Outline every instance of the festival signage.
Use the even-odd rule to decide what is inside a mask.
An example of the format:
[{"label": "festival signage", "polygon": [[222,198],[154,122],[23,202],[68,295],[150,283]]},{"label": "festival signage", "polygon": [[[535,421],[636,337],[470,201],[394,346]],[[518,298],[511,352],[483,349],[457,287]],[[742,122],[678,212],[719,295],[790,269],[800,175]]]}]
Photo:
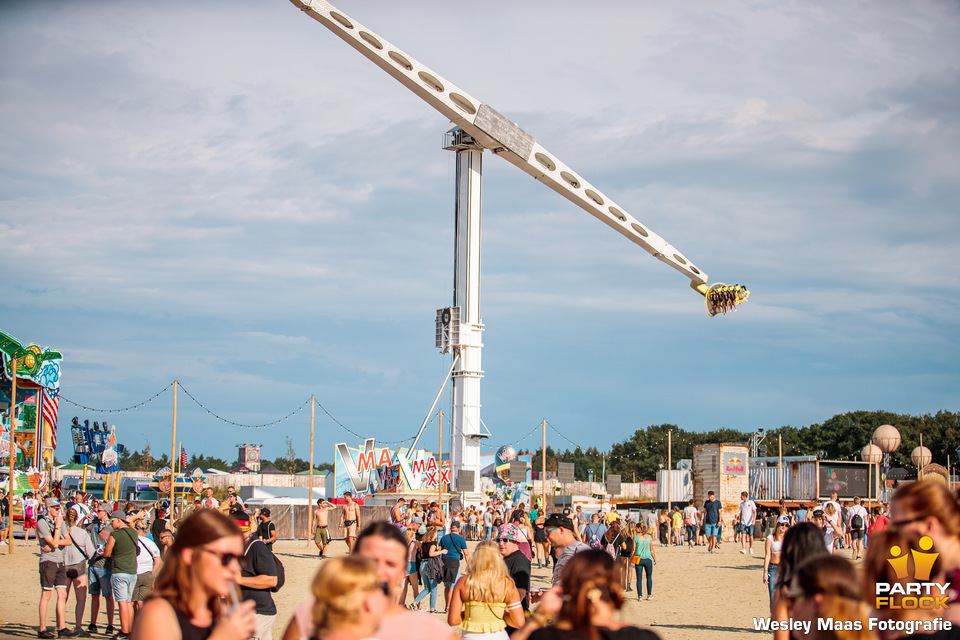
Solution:
[{"label": "festival signage", "polygon": [[745,456],[739,453],[733,452],[723,452],[723,464],[724,474],[739,476],[747,475],[747,468]]},{"label": "festival signage", "polygon": [[[356,497],[378,493],[433,492],[449,490],[451,479],[449,455],[445,454],[438,458],[433,453],[423,450],[411,451],[405,448],[394,450],[387,447],[377,447],[374,438],[366,438],[363,447],[351,447],[342,442],[335,446],[335,470],[331,497],[339,496],[348,490]],[[502,447],[494,454],[481,455],[480,491],[487,494],[511,497],[519,492],[529,491],[532,460],[532,454],[518,456],[512,447]],[[509,462],[519,460],[526,463],[526,475],[517,482],[511,482],[508,478]]]}]

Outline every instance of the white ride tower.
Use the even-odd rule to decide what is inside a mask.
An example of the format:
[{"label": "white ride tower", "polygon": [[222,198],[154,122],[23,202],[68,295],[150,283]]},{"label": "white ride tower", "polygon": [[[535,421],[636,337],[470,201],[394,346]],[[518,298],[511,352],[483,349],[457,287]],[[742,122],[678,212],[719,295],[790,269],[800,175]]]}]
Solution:
[{"label": "white ride tower", "polygon": [[[463,493],[465,502],[479,500],[479,440],[489,436],[480,419],[480,395],[482,334],[483,328],[479,310],[480,278],[480,246],[481,162],[483,149],[505,159],[629,239],[656,258],[690,279],[690,286],[704,297],[709,316],[733,311],[749,297],[749,291],[740,285],[708,284],[707,276],[681,253],[544,148],[531,135],[486,104],[481,102],[324,0],[290,0],[296,6],[315,19],[450,120],[456,127],[447,134],[446,148],[457,152],[457,191],[454,305],[437,311],[437,347],[455,354],[451,372],[453,383],[451,478],[454,490]],[[415,448],[426,424],[425,420],[411,449]]]}]

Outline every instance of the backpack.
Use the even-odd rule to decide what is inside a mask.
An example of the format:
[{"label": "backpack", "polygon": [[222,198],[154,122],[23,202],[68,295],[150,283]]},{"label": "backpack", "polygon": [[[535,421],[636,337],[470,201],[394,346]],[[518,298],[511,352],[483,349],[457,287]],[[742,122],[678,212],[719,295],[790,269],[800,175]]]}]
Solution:
[{"label": "backpack", "polygon": [[32,504],[28,503],[24,505],[24,517],[30,519],[34,518],[34,508]]},{"label": "backpack", "polygon": [[851,530],[859,530],[863,528],[863,519],[858,511],[852,518],[851,521]]},{"label": "backpack", "polygon": [[285,580],[285,571],[283,563],[280,560],[266,545],[261,539],[256,539],[245,548],[244,555],[246,556],[252,546],[258,542],[264,545],[273,558],[276,566],[277,578],[277,584],[269,589],[272,593],[276,593],[284,586]]}]

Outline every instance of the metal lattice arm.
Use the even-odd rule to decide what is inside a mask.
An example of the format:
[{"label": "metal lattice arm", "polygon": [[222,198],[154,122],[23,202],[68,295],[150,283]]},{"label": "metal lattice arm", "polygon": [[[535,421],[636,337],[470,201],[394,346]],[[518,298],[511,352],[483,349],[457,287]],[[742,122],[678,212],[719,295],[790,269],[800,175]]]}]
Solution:
[{"label": "metal lattice arm", "polygon": [[[708,277],[673,246],[630,215],[620,206],[545,149],[528,133],[486,104],[481,102],[324,0],[291,0],[293,4],[326,27],[474,138],[476,143],[505,159],[620,233],[658,259],[690,278],[692,287],[706,297],[711,288],[707,286]],[[713,315],[718,311],[708,303],[708,310]],[[737,297],[737,304],[747,299]]]}]

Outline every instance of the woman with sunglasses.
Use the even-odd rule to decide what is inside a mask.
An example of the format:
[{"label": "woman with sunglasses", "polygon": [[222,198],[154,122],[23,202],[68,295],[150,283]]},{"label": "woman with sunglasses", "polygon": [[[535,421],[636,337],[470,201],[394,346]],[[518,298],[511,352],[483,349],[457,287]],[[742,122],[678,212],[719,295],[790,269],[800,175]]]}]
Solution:
[{"label": "woman with sunglasses", "polygon": [[933,550],[938,553],[940,562],[938,575],[930,578],[936,581],[945,581],[954,584],[960,583],[960,507],[954,494],[942,483],[926,480],[901,485],[893,494],[890,505],[890,519],[888,525],[890,529],[905,529],[929,536],[933,543]]},{"label": "woman with sunglasses", "polygon": [[214,510],[200,510],[184,520],[156,578],[153,596],[146,600],[137,617],[133,636],[139,640],[203,640],[210,637],[219,640],[247,640],[256,630],[253,601],[240,603],[235,580],[239,574],[243,557],[243,536],[235,522]]},{"label": "woman with sunglasses", "polygon": [[790,517],[786,515],[782,515],[777,518],[775,529],[765,538],[765,549],[763,575],[763,581],[768,587],[770,601],[772,604],[773,598],[775,578],[780,559],[783,542],[783,538],[787,531],[790,525]]},{"label": "woman with sunglasses", "polygon": [[[825,555],[807,560],[798,569],[786,593],[787,599],[790,604],[789,612],[791,620],[805,624],[804,633],[797,632],[795,636],[817,640],[872,640],[878,637],[870,627],[870,607],[860,597],[860,582],[856,570],[850,561],[840,556]],[[818,623],[822,620],[832,620],[845,623],[830,629]],[[809,633],[805,632],[809,624]]]}]

